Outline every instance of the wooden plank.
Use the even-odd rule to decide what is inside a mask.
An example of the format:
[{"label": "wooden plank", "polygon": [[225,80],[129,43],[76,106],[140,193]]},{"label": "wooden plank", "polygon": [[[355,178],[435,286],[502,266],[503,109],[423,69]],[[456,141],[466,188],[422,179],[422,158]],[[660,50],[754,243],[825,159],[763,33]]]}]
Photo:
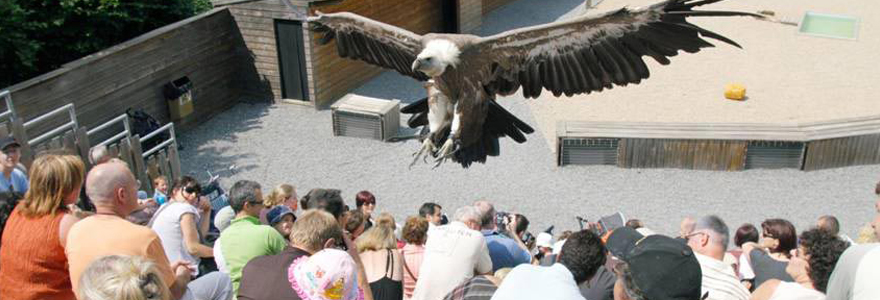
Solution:
[{"label": "wooden plank", "polygon": [[85,127],[80,127],[75,130],[76,144],[76,149],[79,155],[83,160],[87,172],[92,168],[92,164],[89,160],[89,151],[91,148],[91,144],[87,133],[88,129]]},{"label": "wooden plank", "polygon": [[174,174],[171,171],[168,161],[166,153],[167,148],[157,152],[156,157],[156,161],[157,159],[159,169],[161,174],[166,176],[169,178],[173,178]]},{"label": "wooden plank", "polygon": [[178,151],[175,147],[176,143],[174,143],[169,146],[167,151],[168,155],[167,159],[168,159],[170,169],[172,176],[168,178],[178,178],[184,175],[181,172],[180,160]]},{"label": "wooden plank", "polygon": [[151,185],[148,174],[147,170],[147,166],[145,161],[143,157],[143,153],[140,142],[140,139],[138,135],[134,135],[129,138],[125,139],[129,147],[133,162],[133,172],[137,178],[141,181],[141,189],[148,190]]}]

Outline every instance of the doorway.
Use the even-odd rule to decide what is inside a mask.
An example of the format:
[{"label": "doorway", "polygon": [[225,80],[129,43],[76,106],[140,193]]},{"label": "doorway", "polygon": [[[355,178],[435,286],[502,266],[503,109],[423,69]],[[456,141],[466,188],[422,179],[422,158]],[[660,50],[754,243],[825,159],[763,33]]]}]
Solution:
[{"label": "doorway", "polygon": [[279,70],[281,75],[281,83],[282,97],[285,99],[293,99],[305,101],[309,101],[308,96],[308,86],[303,37],[302,22],[298,21],[282,20],[275,20],[275,28],[278,57]]}]

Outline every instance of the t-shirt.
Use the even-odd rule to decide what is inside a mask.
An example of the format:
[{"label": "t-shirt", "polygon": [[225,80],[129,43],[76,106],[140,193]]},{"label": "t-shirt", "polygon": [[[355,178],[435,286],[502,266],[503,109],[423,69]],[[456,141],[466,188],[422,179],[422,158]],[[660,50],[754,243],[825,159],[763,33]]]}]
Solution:
[{"label": "t-shirt", "polygon": [[492,264],[487,245],[483,236],[480,232],[469,228],[461,222],[453,222],[447,225],[438,226],[431,230],[426,243],[424,258],[421,266],[420,275],[413,294],[412,300],[434,300],[441,299],[460,283],[473,276],[475,271],[481,274],[492,272]]},{"label": "t-shirt", "polygon": [[[196,227],[198,227],[200,216],[198,210],[193,206],[187,203],[177,202],[171,202],[160,207],[151,220],[149,225],[159,236],[169,261],[185,260],[195,266],[199,265],[201,258],[193,256],[187,251],[181,225],[181,218],[188,213],[194,216]],[[198,276],[198,270],[195,270],[193,276]]]},{"label": "t-shirt", "polygon": [[708,291],[708,300],[748,300],[750,297],[750,293],[740,282],[732,267],[728,264],[722,261],[695,252],[695,255],[700,264],[702,273],[702,290],[701,294],[705,295]]},{"label": "t-shirt", "polygon": [[503,268],[513,268],[520,264],[530,263],[531,257],[528,251],[519,247],[516,241],[499,233],[496,231],[481,231],[486,240],[493,266],[493,272]]},{"label": "t-shirt", "polygon": [[28,177],[20,170],[16,168],[10,173],[10,177],[6,177],[4,173],[0,172],[0,192],[7,192],[12,191],[21,195],[24,195],[27,191],[29,187]]},{"label": "t-shirt", "polygon": [[490,300],[496,291],[497,287],[494,282],[493,282],[485,276],[476,276],[463,282],[455,288],[442,299],[445,300]]},{"label": "t-shirt", "polygon": [[790,282],[780,282],[774,292],[768,300],[825,300],[827,296],[816,290],[807,288],[798,283]]},{"label": "t-shirt", "polygon": [[505,278],[491,299],[498,300],[539,299],[570,300],[584,300],[585,298],[581,295],[580,290],[571,272],[563,264],[557,263],[548,267],[530,265],[526,264],[515,267]]},{"label": "t-shirt", "polygon": [[293,261],[302,256],[308,256],[308,253],[298,248],[287,246],[282,252],[276,255],[261,256],[253,259],[244,267],[238,293],[238,300],[264,300],[287,299],[299,300],[300,298],[293,289],[288,279],[288,270]]},{"label": "t-shirt", "polygon": [[877,278],[880,278],[880,257],[880,244],[874,243],[850,246],[840,257],[829,279],[826,291],[828,300],[865,300],[880,299],[880,285],[877,284]]},{"label": "t-shirt", "polygon": [[421,265],[424,257],[424,245],[419,245],[407,244],[400,250],[404,261],[403,284],[405,297],[410,298],[416,285],[417,280],[419,277]]},{"label": "t-shirt", "polygon": [[229,271],[227,268],[227,264],[225,259],[222,254],[221,243],[219,239],[214,242],[213,250],[214,260],[219,272],[229,275]]},{"label": "t-shirt", "polygon": [[757,288],[766,281],[770,279],[778,279],[782,281],[793,282],[793,278],[785,271],[788,263],[783,261],[779,261],[772,258],[764,251],[755,249],[749,252],[751,266],[755,275],[754,280],[754,286]]},{"label": "t-shirt", "polygon": [[233,284],[233,292],[237,294],[241,278],[241,272],[245,265],[253,258],[265,255],[272,255],[280,253],[286,246],[287,242],[274,228],[265,225],[261,225],[259,219],[250,216],[238,218],[232,221],[229,226],[221,233],[220,238],[222,254],[226,261],[226,266]]},{"label": "t-shirt", "polygon": [[128,255],[146,257],[154,262],[160,275],[169,287],[174,283],[175,276],[170,268],[170,264],[165,253],[159,236],[148,227],[137,225],[117,216],[101,215],[95,215],[86,218],[72,226],[67,237],[67,244],[65,250],[69,263],[70,275],[74,291],[77,291],[78,282],[81,275],[92,261],[103,256],[112,255]]},{"label": "t-shirt", "polygon": [[617,278],[614,273],[610,271],[604,266],[600,266],[595,275],[587,282],[580,285],[580,292],[583,297],[589,300],[613,300],[613,291]]}]

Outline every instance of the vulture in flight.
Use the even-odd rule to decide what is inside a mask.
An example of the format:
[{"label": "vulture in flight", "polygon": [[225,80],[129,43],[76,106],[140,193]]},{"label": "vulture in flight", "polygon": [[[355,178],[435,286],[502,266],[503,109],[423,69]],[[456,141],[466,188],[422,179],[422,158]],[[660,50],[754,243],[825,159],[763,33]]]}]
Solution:
[{"label": "vulture in flight", "polygon": [[512,30],[486,37],[464,34],[428,34],[422,35],[347,12],[323,14],[319,12],[307,20],[311,30],[318,33],[318,42],[323,45],[335,40],[338,56],[362,61],[393,70],[421,81],[429,81],[437,91],[429,92],[429,96],[400,109],[404,113],[413,114],[407,125],[414,128],[423,126],[424,139],[420,150],[415,153],[414,163],[423,155],[430,154],[437,158],[435,167],[448,158],[466,167],[475,162],[484,163],[487,157],[499,155],[499,138],[506,136],[521,144],[534,129],[507,111],[495,101],[497,95],[509,95],[521,90],[525,98],[537,98],[545,88],[555,96],[599,92],[617,85],[637,84],[651,75],[642,57],[647,56],[666,66],[679,50],[694,54],[702,48],[715,46],[702,38],[710,38],[739,47],[733,40],[688,22],[687,17],[741,16],[764,17],[757,14],[743,12],[694,10],[693,8],[723,0],[668,0],[647,7],[634,9],[624,8],[596,16],[584,15],[565,20]]}]

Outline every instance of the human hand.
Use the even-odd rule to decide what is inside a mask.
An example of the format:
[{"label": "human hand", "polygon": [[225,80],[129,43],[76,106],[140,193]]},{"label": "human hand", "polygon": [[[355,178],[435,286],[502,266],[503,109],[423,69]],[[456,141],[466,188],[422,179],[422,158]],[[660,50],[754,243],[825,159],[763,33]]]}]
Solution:
[{"label": "human hand", "polygon": [[194,274],[196,268],[188,262],[183,260],[179,260],[171,263],[171,269],[177,277]]},{"label": "human hand", "polygon": [[210,200],[205,196],[200,196],[198,204],[198,209],[199,207],[200,212],[209,212],[212,210],[212,206]]},{"label": "human hand", "polygon": [[516,229],[518,224],[517,223],[517,219],[515,214],[511,214],[506,217],[507,219],[508,217],[506,228],[507,231],[513,235],[517,235]]}]

